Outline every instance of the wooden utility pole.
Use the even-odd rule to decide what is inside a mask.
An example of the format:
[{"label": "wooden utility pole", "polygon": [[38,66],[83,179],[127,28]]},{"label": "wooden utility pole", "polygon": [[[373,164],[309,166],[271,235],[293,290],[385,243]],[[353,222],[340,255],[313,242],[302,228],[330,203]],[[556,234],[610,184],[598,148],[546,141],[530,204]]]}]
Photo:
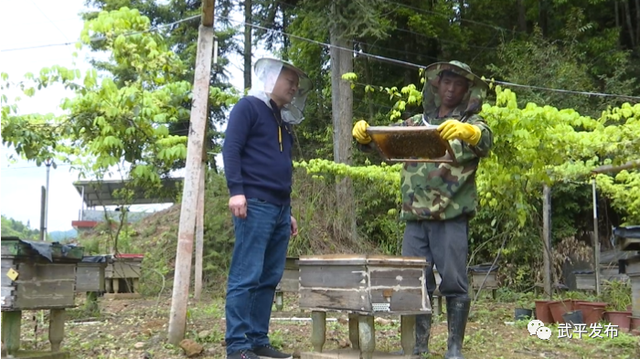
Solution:
[{"label": "wooden utility pole", "polygon": [[[332,104],[334,162],[339,163],[351,164],[352,150],[352,136],[351,129],[353,125],[353,92],[348,81],[342,79],[342,75],[353,71],[353,53],[348,50],[352,48],[352,41],[344,37],[345,26],[338,21],[330,27],[330,43]],[[350,178],[345,178],[336,183],[336,206],[341,220],[334,221],[334,236],[345,237],[353,243],[357,242],[357,229],[355,217],[347,214],[354,212],[354,190]],[[333,17],[338,18],[337,5],[332,4]]]},{"label": "wooden utility pole", "polygon": [[551,209],[550,190],[549,186],[545,184],[543,190],[543,233],[544,251],[543,255],[544,265],[544,288],[545,294],[550,300],[552,295],[552,278],[551,271],[552,273],[551,250],[551,239],[550,241],[551,233],[550,225]]},{"label": "wooden utility pole", "polygon": [[246,25],[244,31],[244,47],[243,51],[244,59],[244,90],[251,88],[252,84],[252,65],[251,67],[252,59],[252,27],[250,26],[252,23],[252,0],[244,0],[244,16]]},{"label": "wooden utility pole", "polygon": [[45,222],[46,210],[46,202],[47,192],[44,186],[41,186],[41,197],[40,218],[40,235],[39,237],[40,241],[44,241],[45,239],[46,226]]},{"label": "wooden utility pole", "polygon": [[208,111],[208,102],[214,38],[214,12],[215,0],[204,0],[202,4],[202,16],[199,28],[194,80],[192,92],[193,96],[190,118],[185,176],[180,218],[173,290],[167,339],[170,344],[177,345],[185,337],[187,309],[190,281],[191,262],[194,246],[194,231],[196,223],[196,210],[198,203],[198,195],[201,184],[202,159]]},{"label": "wooden utility pole", "polygon": [[[195,268],[194,299],[199,302],[202,292],[203,270],[203,244],[204,224],[205,190],[206,180],[205,182],[206,174],[206,154],[203,150],[203,156],[201,164],[200,177],[200,187],[198,191],[198,200],[196,210],[197,214],[196,223],[196,247]],[[205,145],[202,149],[206,149]]]}]

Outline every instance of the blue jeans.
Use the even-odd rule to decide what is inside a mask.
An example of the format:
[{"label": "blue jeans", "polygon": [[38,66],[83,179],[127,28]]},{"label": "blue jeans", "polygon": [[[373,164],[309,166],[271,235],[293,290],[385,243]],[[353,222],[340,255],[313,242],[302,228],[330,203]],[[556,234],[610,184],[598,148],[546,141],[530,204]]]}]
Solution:
[{"label": "blue jeans", "polygon": [[268,331],[275,290],[283,275],[291,229],[290,205],[278,206],[253,198],[247,198],[247,217],[243,219],[233,217],[235,233],[235,242],[228,279],[225,312],[226,310],[226,349],[228,355],[240,350],[269,344]]}]

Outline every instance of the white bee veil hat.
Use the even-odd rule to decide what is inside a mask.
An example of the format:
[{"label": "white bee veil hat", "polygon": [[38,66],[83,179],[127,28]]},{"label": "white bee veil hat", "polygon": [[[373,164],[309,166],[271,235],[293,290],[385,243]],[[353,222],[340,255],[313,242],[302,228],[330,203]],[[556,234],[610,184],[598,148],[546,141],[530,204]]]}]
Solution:
[{"label": "white bee veil hat", "polygon": [[298,75],[298,89],[291,102],[285,105],[281,109],[281,116],[284,121],[291,124],[300,124],[304,119],[303,113],[308,93],[313,89],[313,85],[306,73],[289,63],[281,60],[270,58],[261,58],[255,62],[252,83],[252,87],[248,94],[259,98],[271,107],[270,101],[270,97],[281,71],[285,68],[291,70]]}]

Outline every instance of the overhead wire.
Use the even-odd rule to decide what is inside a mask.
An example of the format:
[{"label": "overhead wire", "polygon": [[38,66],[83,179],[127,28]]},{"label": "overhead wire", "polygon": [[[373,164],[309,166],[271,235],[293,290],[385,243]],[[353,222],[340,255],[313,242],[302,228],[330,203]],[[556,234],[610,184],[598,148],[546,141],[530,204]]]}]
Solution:
[{"label": "overhead wire", "polygon": [[[147,33],[159,30],[163,28],[173,26],[185,22],[198,18],[201,18],[201,15],[196,15],[175,21],[171,23],[158,25],[142,31],[136,31],[126,32],[119,35],[127,37],[140,34]],[[63,46],[67,46],[76,44],[76,42],[66,42],[62,43],[30,46],[26,47],[5,49],[0,49],[0,52],[8,52],[25,50],[41,48],[48,47]],[[104,40],[107,38],[101,35],[100,36],[96,36],[89,39],[90,43]]]},{"label": "overhead wire", "polygon": [[[20,170],[27,169],[25,170],[32,169],[38,169],[45,168],[45,166],[23,166],[13,167],[8,165],[6,166],[0,167],[0,171],[13,170]],[[56,164],[56,167],[66,167],[71,166],[71,164]]]},{"label": "overhead wire", "polygon": [[52,25],[53,25],[64,38],[68,40],[68,38],[64,32],[57,26],[55,22],[54,22],[47,16],[45,12],[41,10],[39,6],[34,2],[36,1],[31,0],[31,2],[46,20]]},{"label": "overhead wire", "polygon": [[[298,40],[316,44],[330,49],[332,48],[341,50],[352,53],[355,55],[374,59],[383,62],[393,63],[399,65],[416,69],[426,69],[427,65],[422,65],[403,60],[395,59],[379,55],[372,54],[361,51],[330,44],[320,41],[296,35],[290,34],[280,30],[270,29],[266,27],[233,19],[226,17],[227,21],[241,25],[260,29],[280,34]],[[491,79],[485,81],[506,86],[525,88],[563,93],[583,95],[603,97],[610,97],[623,98],[633,100],[640,100],[640,96],[634,96],[596,92],[561,89],[544,87],[540,86],[524,85],[510,82]]]},{"label": "overhead wire", "polygon": [[[424,69],[428,66],[414,63],[407,61],[369,53],[362,51],[329,44],[324,42],[292,34],[279,30],[270,28],[263,26],[234,19],[227,16],[219,15],[216,17],[232,23],[279,34],[294,39],[311,43],[322,46],[329,49],[333,48],[352,53],[355,55],[370,58],[379,61],[416,69]],[[507,86],[571,94],[604,97],[611,97],[622,98],[632,100],[640,100],[640,96],[634,96],[596,92],[583,91],[553,88],[539,86],[518,84],[511,82],[491,79],[486,81],[497,84]],[[202,17],[199,15],[194,15],[171,23],[158,25],[143,31],[137,31],[120,34],[124,37],[154,31],[188,21]],[[75,44],[75,42],[66,42],[66,43],[42,45],[18,48],[0,50],[0,52],[6,52],[55,46],[62,46]],[[405,7],[419,10],[423,12],[446,15],[441,13],[417,8],[407,5],[402,5]],[[506,29],[471,20],[466,21],[491,27],[495,29],[506,30]],[[89,42],[103,41],[105,36],[98,36],[90,39]],[[391,1],[388,2],[398,4]]]}]

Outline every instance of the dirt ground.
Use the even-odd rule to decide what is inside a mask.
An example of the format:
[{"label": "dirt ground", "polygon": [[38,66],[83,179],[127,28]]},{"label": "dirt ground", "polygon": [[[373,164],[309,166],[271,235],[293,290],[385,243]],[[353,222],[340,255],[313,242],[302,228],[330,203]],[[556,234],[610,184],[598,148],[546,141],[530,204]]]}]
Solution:
[{"label": "dirt ground", "polygon": [[[70,351],[75,358],[134,358],[138,359],[185,358],[185,351],[166,342],[171,297],[160,298],[130,299],[99,299],[100,315],[88,316],[82,310],[84,297],[78,298],[78,308],[68,310],[68,319],[65,329],[64,350]],[[466,359],[563,358],[587,358],[591,359],[610,358],[640,358],[640,337],[618,332],[617,337],[591,338],[585,333],[582,338],[558,338],[558,328],[553,326],[550,340],[542,340],[535,335],[530,336],[525,321],[513,323],[514,305],[505,303],[497,303],[489,299],[482,299],[474,304],[467,328],[464,346],[464,354]],[[187,338],[199,343],[204,348],[198,358],[225,358],[224,343],[224,299],[214,298],[205,294],[200,302],[191,302],[188,312]],[[312,350],[310,339],[311,328],[310,313],[301,311],[296,307],[297,296],[285,293],[284,310],[273,312],[270,337],[273,345],[298,356],[302,352]],[[47,350],[49,346],[47,339],[46,312],[23,312],[22,348]],[[399,318],[382,319],[376,319],[376,349],[385,353],[400,349]],[[349,347],[347,317],[336,314],[328,316],[325,350]],[[431,358],[443,358],[446,348],[446,316],[435,319],[430,344]],[[296,321],[290,318],[303,318]]]}]

